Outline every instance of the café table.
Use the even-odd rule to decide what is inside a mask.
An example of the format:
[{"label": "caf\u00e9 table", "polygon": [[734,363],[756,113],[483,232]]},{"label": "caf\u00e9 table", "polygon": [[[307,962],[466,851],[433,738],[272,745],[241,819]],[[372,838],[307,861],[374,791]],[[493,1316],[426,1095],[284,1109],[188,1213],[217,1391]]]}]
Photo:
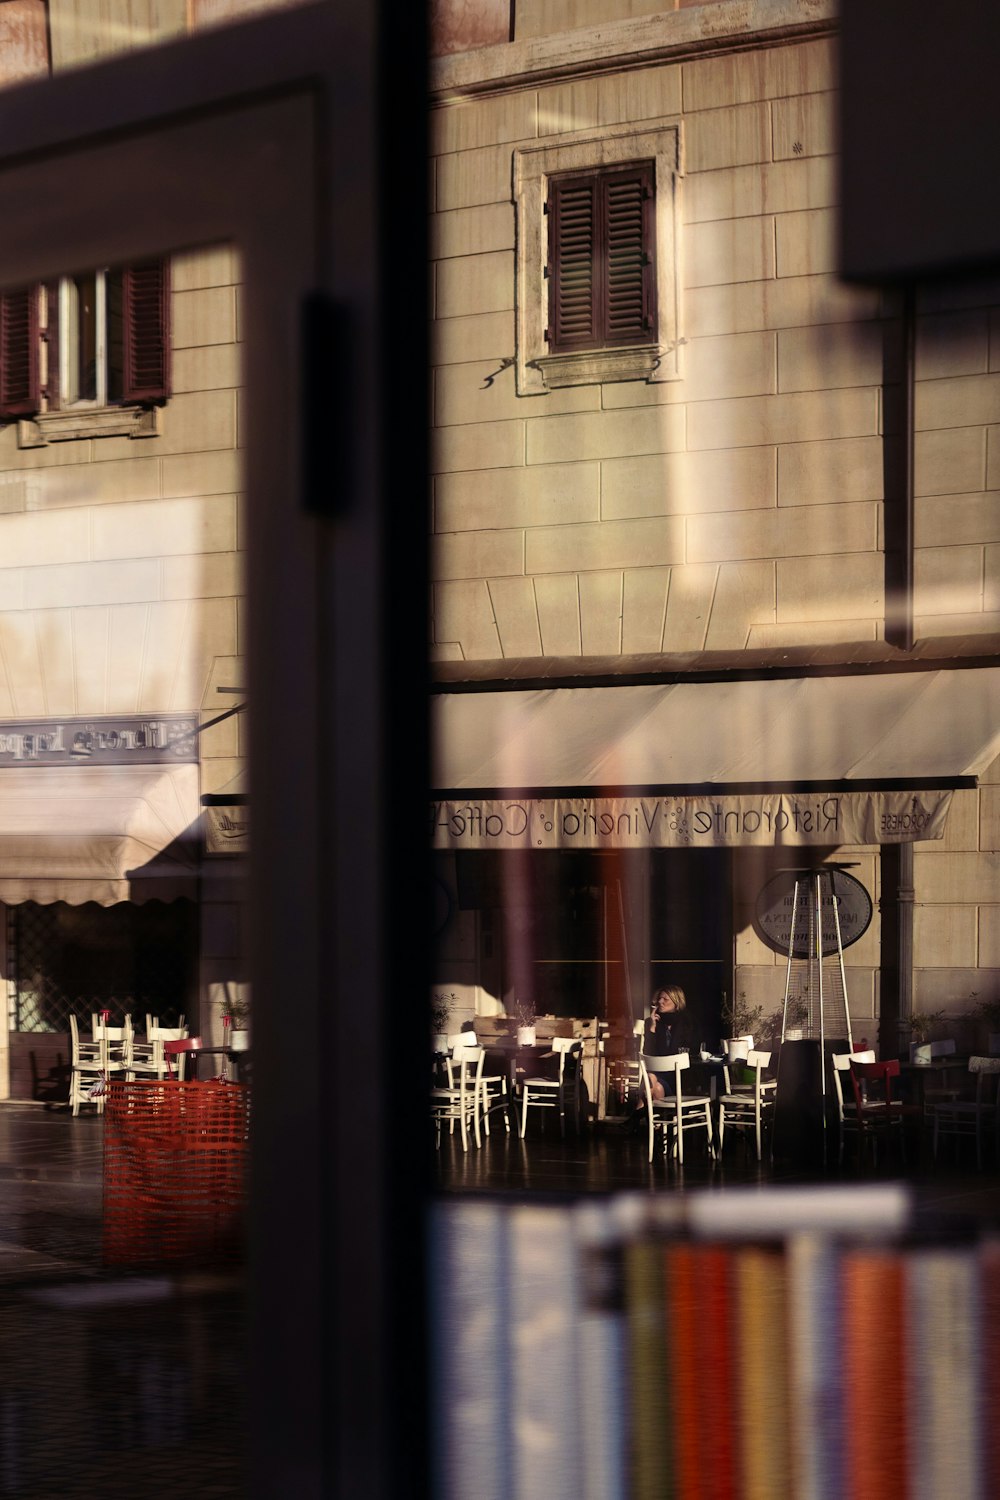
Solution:
[{"label": "caf\u00e9 table", "polygon": [[924,1061],[900,1061],[900,1070],[906,1092],[912,1096],[915,1091],[918,1097],[914,1101],[925,1107],[929,1083],[935,1093],[956,1097],[961,1094],[963,1082],[968,1074],[969,1057],[949,1054]]},{"label": "caf\u00e9 table", "polygon": [[[522,1045],[515,1042],[505,1043],[497,1038],[485,1043],[484,1072],[506,1071],[512,1093],[519,1074],[523,1076],[529,1072],[538,1075],[545,1075],[550,1071],[553,1078],[558,1077],[558,1068],[550,1042],[544,1042],[529,1046]],[[554,1065],[550,1070],[540,1066],[545,1060],[552,1060]]]},{"label": "caf\u00e9 table", "polygon": [[232,1081],[241,1082],[246,1081],[250,1064],[250,1053],[248,1049],[234,1049],[228,1045],[207,1046],[197,1045],[184,1048],[185,1076],[188,1081],[195,1081],[200,1077],[219,1077],[222,1070],[216,1065],[215,1070],[203,1070],[200,1065],[202,1059],[226,1058],[225,1076]]}]

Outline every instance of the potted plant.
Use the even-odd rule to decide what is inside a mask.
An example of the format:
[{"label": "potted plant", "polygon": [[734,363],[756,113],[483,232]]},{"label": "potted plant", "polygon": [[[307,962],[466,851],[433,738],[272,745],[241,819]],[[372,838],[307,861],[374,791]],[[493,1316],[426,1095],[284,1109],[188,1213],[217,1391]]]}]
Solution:
[{"label": "potted plant", "polygon": [[442,992],[434,991],[431,997],[431,1028],[434,1051],[440,1053],[447,1052],[447,1036],[452,1004],[456,998],[454,992]]},{"label": "potted plant", "polygon": [[745,1057],[747,1045],[743,1038],[756,1035],[761,1029],[764,1016],[764,1004],[751,1005],[748,1001],[745,992],[741,991],[732,999],[723,991],[721,1014],[724,1050],[730,1057],[739,1056],[741,1046]]},{"label": "potted plant", "polygon": [[245,1051],[249,1049],[249,1034],[250,1002],[246,993],[235,986],[225,984],[225,994],[219,1002],[222,1009],[222,1019],[228,1045],[232,1051]]},{"label": "potted plant", "polygon": [[515,999],[512,1010],[513,1017],[516,1024],[517,1045],[526,1047],[535,1045],[536,1040],[535,1017],[535,1010],[533,1000]]},{"label": "potted plant", "polygon": [[745,991],[741,990],[735,998],[730,1000],[727,992],[723,992],[721,1013],[723,1026],[729,1039],[751,1034],[761,1029],[764,1013],[763,1004],[751,1005],[747,999]]},{"label": "potted plant", "polygon": [[940,1036],[946,1025],[946,1012],[942,1009],[932,1012],[914,1012],[910,1018],[910,1061],[930,1061],[929,1050],[924,1051],[928,1044]]},{"label": "potted plant", "polygon": [[[988,1055],[992,1051],[991,1038],[1000,1035],[1000,995],[990,999],[983,1000],[974,1005],[972,1013],[977,1023],[978,1036],[976,1044],[982,1046],[984,1054]],[[969,998],[975,1000],[975,993]]]}]

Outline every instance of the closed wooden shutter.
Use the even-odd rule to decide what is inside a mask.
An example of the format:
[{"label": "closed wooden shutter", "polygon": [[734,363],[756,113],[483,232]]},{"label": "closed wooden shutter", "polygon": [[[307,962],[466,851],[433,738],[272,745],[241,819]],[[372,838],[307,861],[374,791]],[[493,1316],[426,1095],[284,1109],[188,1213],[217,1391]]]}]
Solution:
[{"label": "closed wooden shutter", "polygon": [[0,420],[9,420],[32,415],[38,411],[40,399],[38,369],[39,327],[37,286],[0,295]]},{"label": "closed wooden shutter", "polygon": [[60,383],[59,338],[59,317],[60,309],[59,282],[46,283],[45,291],[46,329],[44,335],[47,348],[47,371],[44,383],[44,391],[50,411],[59,407]]},{"label": "closed wooden shutter", "polygon": [[170,394],[168,265],[164,260],[126,268],[123,274],[123,304],[125,355],[125,372],[123,400],[127,402],[164,402]]},{"label": "closed wooden shutter", "polygon": [[549,207],[550,221],[551,345],[560,349],[592,345],[599,337],[598,232],[598,185],[596,179],[574,179],[553,183]]},{"label": "closed wooden shutter", "polygon": [[655,340],[654,179],[652,162],[600,172],[574,175],[551,180],[547,208],[549,219],[549,274],[550,282],[548,343],[553,352],[649,343]]}]

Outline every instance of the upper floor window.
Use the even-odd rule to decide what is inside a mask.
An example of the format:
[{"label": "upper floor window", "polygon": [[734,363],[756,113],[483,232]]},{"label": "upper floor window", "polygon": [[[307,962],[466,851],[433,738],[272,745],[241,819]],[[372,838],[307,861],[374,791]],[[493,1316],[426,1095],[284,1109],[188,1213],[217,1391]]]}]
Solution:
[{"label": "upper floor window", "polygon": [[612,127],[600,134],[570,133],[514,150],[514,194],[516,213],[516,376],[519,395],[531,395],[566,386],[630,380],[662,381],[679,377],[677,238],[680,126],[677,120],[645,121],[641,127]]},{"label": "upper floor window", "polygon": [[549,321],[545,339],[553,353],[646,344],[655,341],[655,175],[652,162],[609,170],[550,178],[547,203],[548,243]]},{"label": "upper floor window", "polygon": [[53,440],[106,435],[150,436],[158,430],[154,411],[169,395],[169,288],[166,262],[158,261],[122,268],[99,268],[0,295],[0,420],[18,420],[21,446],[35,446]]}]

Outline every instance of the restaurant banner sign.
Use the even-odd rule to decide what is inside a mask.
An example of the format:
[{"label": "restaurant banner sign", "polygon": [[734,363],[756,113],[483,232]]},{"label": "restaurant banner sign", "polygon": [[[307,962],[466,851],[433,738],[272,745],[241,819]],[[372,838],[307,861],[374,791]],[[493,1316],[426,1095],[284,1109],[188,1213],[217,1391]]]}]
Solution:
[{"label": "restaurant banner sign", "polygon": [[613,798],[508,798],[439,801],[431,804],[431,837],[436,849],[469,850],[500,848],[593,849],[809,846],[895,844],[942,837],[953,792],[947,790],[916,793],[909,791],[876,792],[784,793]]},{"label": "restaurant banner sign", "polygon": [[190,715],[159,714],[155,715],[0,721],[0,767],[13,766],[35,767],[84,765],[194,762],[198,760],[198,721]]}]

